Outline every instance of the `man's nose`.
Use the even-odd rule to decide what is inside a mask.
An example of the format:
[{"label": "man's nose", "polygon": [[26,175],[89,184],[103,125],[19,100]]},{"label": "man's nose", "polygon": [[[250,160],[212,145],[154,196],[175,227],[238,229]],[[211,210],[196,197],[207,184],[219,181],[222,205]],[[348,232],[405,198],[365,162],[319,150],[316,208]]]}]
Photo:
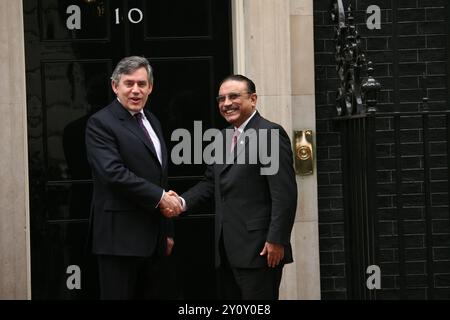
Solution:
[{"label": "man's nose", "polygon": [[139,92],[139,86],[137,83],[133,85],[132,88],[132,92]]},{"label": "man's nose", "polygon": [[232,100],[230,99],[229,95],[225,95],[225,97],[224,106],[228,106],[232,104]]}]

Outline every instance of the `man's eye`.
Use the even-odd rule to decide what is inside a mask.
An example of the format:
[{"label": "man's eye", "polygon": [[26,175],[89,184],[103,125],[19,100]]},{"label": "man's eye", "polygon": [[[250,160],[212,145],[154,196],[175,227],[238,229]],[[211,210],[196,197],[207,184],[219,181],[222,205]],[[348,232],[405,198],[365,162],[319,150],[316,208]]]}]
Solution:
[{"label": "man's eye", "polygon": [[233,93],[229,94],[230,101],[231,100],[233,100],[239,97],[239,94],[235,93]]}]

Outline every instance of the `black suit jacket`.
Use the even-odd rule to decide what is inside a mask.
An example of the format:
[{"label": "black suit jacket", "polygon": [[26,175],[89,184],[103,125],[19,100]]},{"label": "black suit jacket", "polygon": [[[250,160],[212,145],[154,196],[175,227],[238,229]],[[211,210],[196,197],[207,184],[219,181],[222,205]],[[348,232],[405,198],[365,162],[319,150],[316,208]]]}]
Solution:
[{"label": "black suit jacket", "polygon": [[[246,126],[244,133],[251,129],[267,129],[279,143],[279,171],[273,175],[261,175],[260,169],[266,166],[259,156],[256,163],[235,164],[213,164],[208,166],[203,180],[182,195],[186,202],[188,209],[201,205],[213,197],[215,201],[215,258],[216,266],[220,266],[219,239],[223,236],[224,245],[231,266],[241,268],[253,268],[267,266],[267,257],[259,255],[266,241],[284,245],[285,249],[284,263],[293,262],[290,238],[295,216],[297,200],[297,190],[290,139],[284,129],[279,125],[265,119],[256,113]],[[241,144],[244,134],[240,135],[235,155],[237,156],[244,152],[247,159],[251,151],[249,146],[257,141],[250,142],[250,139],[261,139],[261,137],[251,137]],[[224,130],[221,135],[225,137]]]},{"label": "black suit jacket", "polygon": [[167,152],[162,133],[161,125],[154,115],[147,111],[144,111],[160,141],[162,154],[162,166],[158,160],[155,149],[149,141],[135,119],[118,101],[114,99],[112,103],[89,118],[86,129],[86,143],[88,159],[93,173],[94,187],[91,214],[92,250],[96,254],[100,254],[147,257],[164,250],[167,236],[172,236],[172,223],[162,216],[156,207],[160,200],[163,191],[167,186]]}]

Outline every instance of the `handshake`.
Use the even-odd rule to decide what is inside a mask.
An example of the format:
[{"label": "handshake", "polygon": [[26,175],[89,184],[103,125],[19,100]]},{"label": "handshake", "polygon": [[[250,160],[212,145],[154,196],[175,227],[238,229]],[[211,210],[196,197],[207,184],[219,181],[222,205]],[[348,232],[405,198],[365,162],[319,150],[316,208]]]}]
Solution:
[{"label": "handshake", "polygon": [[184,210],[183,209],[183,203],[181,199],[176,192],[175,192],[171,190],[167,192],[165,192],[165,193],[159,204],[159,207],[161,214],[168,218],[171,218],[179,216]]}]

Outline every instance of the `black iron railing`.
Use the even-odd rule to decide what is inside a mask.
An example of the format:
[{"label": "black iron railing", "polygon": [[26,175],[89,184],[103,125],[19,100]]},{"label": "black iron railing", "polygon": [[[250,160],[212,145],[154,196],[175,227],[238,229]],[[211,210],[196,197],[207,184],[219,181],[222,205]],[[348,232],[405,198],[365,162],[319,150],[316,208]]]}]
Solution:
[{"label": "black iron railing", "polygon": [[[368,290],[366,283],[366,271],[368,266],[377,265],[377,260],[375,236],[376,232],[375,197],[375,144],[375,117],[377,98],[377,94],[381,86],[373,77],[374,70],[370,61],[366,63],[366,56],[361,44],[361,40],[354,22],[351,7],[345,11],[342,0],[335,0],[330,3],[331,20],[335,23],[335,50],[336,70],[340,81],[335,104],[341,131],[343,186],[345,227],[347,295],[351,298],[369,299],[375,298],[375,291]],[[365,67],[367,72],[367,78],[363,81],[362,76]]]},{"label": "black iron railing", "polygon": [[347,291],[347,297],[355,299],[373,299],[375,292],[367,289],[366,282],[366,269],[372,265],[379,265],[375,237],[377,233],[375,229],[377,225],[375,210],[375,197],[376,193],[375,186],[375,165],[376,157],[374,145],[375,137],[375,117],[373,113],[364,115],[343,117],[339,119],[341,134],[343,189],[345,225],[345,244]]},{"label": "black iron railing", "polygon": [[[335,24],[336,66],[340,81],[336,99],[337,122],[340,129],[341,138],[345,233],[344,237],[346,262],[347,298],[354,299],[414,298],[415,290],[423,291],[425,297],[431,299],[444,296],[438,292],[450,292],[450,284],[442,290],[435,284],[437,275],[450,277],[450,272],[443,271],[442,263],[435,258],[436,245],[434,228],[439,229],[450,220],[450,207],[448,202],[450,186],[450,173],[448,169],[450,158],[450,111],[429,111],[425,87],[421,110],[416,112],[379,113],[376,108],[378,92],[381,86],[373,76],[374,71],[370,62],[366,63],[366,56],[361,47],[361,42],[353,21],[351,7],[345,12],[342,0],[333,0],[331,4],[331,17]],[[377,289],[369,288],[367,268],[374,265],[381,267],[381,287]],[[410,230],[413,223],[425,227]],[[446,212],[447,222],[442,219],[442,212]],[[367,71],[367,77],[362,80],[363,71]],[[416,163],[412,167],[408,162],[412,160]],[[433,172],[443,172],[437,175]]]}]

